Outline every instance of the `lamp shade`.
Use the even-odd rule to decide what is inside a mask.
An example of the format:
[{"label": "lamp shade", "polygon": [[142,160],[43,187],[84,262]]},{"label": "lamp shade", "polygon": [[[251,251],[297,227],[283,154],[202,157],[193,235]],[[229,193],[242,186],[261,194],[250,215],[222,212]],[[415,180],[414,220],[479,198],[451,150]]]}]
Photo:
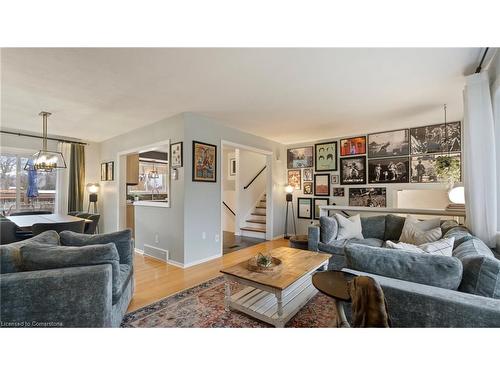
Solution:
[{"label": "lamp shade", "polygon": [[87,191],[91,194],[96,194],[99,190],[99,184],[97,183],[88,183],[86,186]]},{"label": "lamp shade", "polygon": [[285,188],[286,193],[291,193],[295,190],[294,189],[291,185],[287,185]]},{"label": "lamp shade", "polygon": [[465,194],[464,187],[462,186],[456,186],[458,187],[454,187],[448,191],[448,196],[450,201],[455,204],[465,204]]}]

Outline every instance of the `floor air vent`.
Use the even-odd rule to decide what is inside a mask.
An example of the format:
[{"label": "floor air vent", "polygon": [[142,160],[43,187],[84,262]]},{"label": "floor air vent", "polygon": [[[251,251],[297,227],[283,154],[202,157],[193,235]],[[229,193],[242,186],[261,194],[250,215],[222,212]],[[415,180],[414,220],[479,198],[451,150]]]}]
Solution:
[{"label": "floor air vent", "polygon": [[144,247],[144,255],[146,255],[157,259],[162,261],[167,262],[168,258],[168,251],[160,248],[145,244]]}]

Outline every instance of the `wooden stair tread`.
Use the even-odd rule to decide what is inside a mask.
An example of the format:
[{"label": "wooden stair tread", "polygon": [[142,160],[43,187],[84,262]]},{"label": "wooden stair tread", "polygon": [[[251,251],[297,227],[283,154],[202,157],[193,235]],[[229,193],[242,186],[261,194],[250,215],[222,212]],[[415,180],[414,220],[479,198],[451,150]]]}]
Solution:
[{"label": "wooden stair tread", "polygon": [[254,208],[261,209],[266,209],[266,206],[257,206]]},{"label": "wooden stair tread", "polygon": [[246,222],[255,223],[262,224],[266,224],[266,220],[254,219],[250,219],[246,220]]},{"label": "wooden stair tread", "polygon": [[266,233],[266,229],[259,228],[247,227],[241,227],[240,230],[251,231],[255,232]]},{"label": "wooden stair tread", "polygon": [[250,215],[259,216],[266,216],[266,214],[264,213],[253,213]]}]

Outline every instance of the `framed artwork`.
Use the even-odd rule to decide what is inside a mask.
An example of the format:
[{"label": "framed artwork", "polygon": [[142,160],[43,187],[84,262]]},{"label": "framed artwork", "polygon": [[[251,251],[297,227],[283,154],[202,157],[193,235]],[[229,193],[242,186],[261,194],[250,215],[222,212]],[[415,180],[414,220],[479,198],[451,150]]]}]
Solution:
[{"label": "framed artwork", "polygon": [[197,141],[193,141],[193,159],[192,176],[192,180],[198,182],[217,182],[217,146]]},{"label": "framed artwork", "polygon": [[114,163],[112,160],[111,162],[107,162],[106,165],[107,166],[106,169],[107,169],[106,174],[106,181],[113,181],[114,179]]},{"label": "framed artwork", "polygon": [[331,183],[334,184],[338,184],[340,183],[339,176],[340,175],[331,175]]},{"label": "framed artwork", "polygon": [[[412,156],[410,159],[411,175],[410,182],[417,183],[446,183],[448,179],[444,179],[437,176],[436,169],[435,165],[437,157],[444,154],[433,154],[429,155]],[[450,154],[450,156],[456,159],[461,164],[461,156],[458,152],[454,154]],[[460,178],[461,181],[461,175]]]},{"label": "framed artwork", "polygon": [[337,171],[337,143],[336,141],[330,142],[315,144],[315,169],[317,172],[324,171]]},{"label": "framed artwork", "polygon": [[378,188],[349,188],[349,206],[375,207],[386,207],[386,188]]},{"label": "framed artwork", "polygon": [[368,183],[409,183],[409,157],[403,157],[401,158],[368,159]]},{"label": "framed artwork", "polygon": [[298,199],[297,197],[297,217],[300,219],[311,219],[312,217],[312,199],[310,198],[303,198],[299,197]]},{"label": "framed artwork", "polygon": [[107,181],[107,163],[103,162],[102,164],[101,162],[101,181]]},{"label": "framed artwork", "polygon": [[355,157],[348,157],[340,159],[341,166],[341,170],[340,181],[341,185],[358,184],[366,184],[366,156],[359,156]]},{"label": "framed artwork", "polygon": [[328,174],[315,174],[314,177],[314,195],[319,196],[329,196],[330,194],[330,175]]},{"label": "framed artwork", "polygon": [[287,150],[287,169],[302,168],[307,168],[313,166],[313,150],[312,146],[307,146],[309,147],[305,147],[290,149]]},{"label": "framed artwork", "polygon": [[379,157],[384,157],[408,155],[409,153],[409,129],[398,130],[368,134],[368,158]]},{"label": "framed artwork", "polygon": [[313,170],[312,168],[308,168],[303,170],[303,180],[306,181],[313,181]]},{"label": "framed artwork", "polygon": [[314,198],[313,202],[314,212],[314,219],[319,220],[320,216],[320,211],[319,207],[321,206],[325,206],[329,205],[329,199],[327,198]]},{"label": "framed artwork", "polygon": [[410,129],[411,151],[412,155],[432,153],[453,152],[461,152],[461,122],[451,122],[453,123],[431,125],[427,126],[412,128]]},{"label": "framed artwork", "polygon": [[236,174],[236,159],[234,158],[230,158],[229,160],[229,164],[228,168],[229,172],[229,176],[235,176]]},{"label": "framed artwork", "polygon": [[183,142],[178,142],[170,145],[170,149],[171,167],[174,168],[182,167],[183,165]]},{"label": "framed artwork", "polygon": [[292,186],[295,190],[301,190],[301,170],[299,169],[297,170],[288,170],[288,185]]},{"label": "framed artwork", "polygon": [[312,195],[313,193],[313,183],[311,182],[304,182],[303,185],[303,194],[306,195]]},{"label": "framed artwork", "polygon": [[345,193],[345,188],[335,188],[334,186],[333,191],[333,196],[336,197],[344,197]]},{"label": "framed artwork", "polygon": [[340,139],[340,156],[344,156],[364,154],[366,153],[366,136],[359,136],[361,137],[356,137],[344,139]]}]

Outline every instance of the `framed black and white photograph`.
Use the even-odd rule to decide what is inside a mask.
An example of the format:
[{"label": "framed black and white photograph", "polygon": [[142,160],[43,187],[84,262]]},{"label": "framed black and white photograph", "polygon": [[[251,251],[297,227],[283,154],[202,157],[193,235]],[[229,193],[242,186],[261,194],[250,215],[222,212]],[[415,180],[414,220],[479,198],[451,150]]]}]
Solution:
[{"label": "framed black and white photograph", "polygon": [[334,187],[332,193],[333,196],[336,197],[344,197],[345,195],[345,188],[341,187],[343,188]]},{"label": "framed black and white photograph", "polygon": [[314,195],[319,196],[329,196],[330,194],[330,175],[328,174],[315,174],[314,177]]},{"label": "framed black and white photograph", "polygon": [[170,149],[171,167],[174,168],[178,168],[183,166],[183,142],[178,142],[170,145]]},{"label": "framed black and white photograph", "polygon": [[355,157],[340,158],[341,170],[340,180],[341,185],[366,184],[366,156],[359,156]]},{"label": "framed black and white photograph", "polygon": [[413,128],[410,129],[411,149],[411,155],[446,152],[461,152],[461,122],[452,122],[452,123],[432,125]]},{"label": "framed black and white photograph", "polygon": [[303,181],[313,181],[313,169],[311,168],[305,168],[307,169],[303,169]]},{"label": "framed black and white photograph", "polygon": [[[436,158],[444,154],[429,154],[429,155],[412,156],[410,161],[411,175],[410,181],[414,183],[447,183],[448,179],[443,177],[439,177],[436,168]],[[459,153],[450,154],[449,155],[451,157],[457,161],[460,168],[460,176],[459,180],[461,180],[461,156]]]},{"label": "framed black and white photograph", "polygon": [[380,157],[401,156],[409,154],[409,130],[406,129],[368,134],[368,158]]},{"label": "framed black and white photograph", "polygon": [[287,184],[295,189],[293,190],[301,190],[302,185],[301,184],[301,171],[302,170],[299,169],[295,170],[289,170],[287,171],[288,177]]},{"label": "framed black and white photograph", "polygon": [[107,181],[107,164],[108,163],[105,162],[101,163],[101,181]]},{"label": "framed black and white photograph", "polygon": [[229,172],[229,176],[235,176],[236,174],[236,159],[234,158],[230,158],[229,160],[229,164],[228,168]]},{"label": "framed black and white photograph", "polygon": [[333,185],[337,185],[341,182],[340,181],[339,175],[331,175],[331,182]]},{"label": "framed black and white photograph", "polygon": [[313,193],[313,183],[311,182],[304,182],[303,185],[303,194],[306,195],[312,195]]},{"label": "framed black and white photograph", "polygon": [[314,198],[313,202],[314,214],[314,218],[315,220],[319,220],[320,216],[320,211],[319,207],[321,206],[325,206],[329,205],[329,199],[327,198]]},{"label": "framed black and white photograph", "polygon": [[386,207],[386,188],[378,188],[349,188],[349,206],[375,207]]},{"label": "framed black and white photograph", "polygon": [[368,183],[409,183],[409,157],[402,157],[400,158],[394,158],[372,159],[368,159]]},{"label": "framed black and white photograph", "polygon": [[336,141],[332,142],[329,142],[317,144],[314,145],[315,149],[315,169],[317,172],[324,171],[337,171],[337,142]]},{"label": "framed black and white photograph", "polygon": [[303,198],[299,197],[298,199],[297,197],[297,217],[300,219],[311,219],[312,217],[312,198]]},{"label": "framed black and white photograph", "polygon": [[105,164],[107,164],[106,180],[109,181],[113,181],[114,179],[114,162],[112,161]]},{"label": "framed black and white photograph", "polygon": [[358,137],[354,137],[345,139],[341,139],[340,144],[340,156],[346,156],[353,155],[366,154],[366,136],[360,136]]},{"label": "framed black and white photograph", "polygon": [[308,168],[313,166],[313,150],[312,146],[303,147],[290,149],[287,150],[287,169],[300,168]]}]

